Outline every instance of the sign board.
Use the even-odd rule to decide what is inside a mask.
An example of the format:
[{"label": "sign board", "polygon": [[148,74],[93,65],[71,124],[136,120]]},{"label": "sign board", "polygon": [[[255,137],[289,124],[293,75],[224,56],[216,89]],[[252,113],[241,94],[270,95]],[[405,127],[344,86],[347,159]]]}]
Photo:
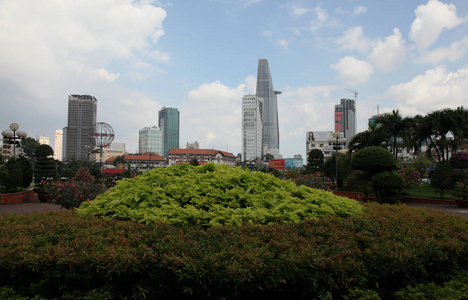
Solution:
[{"label": "sign board", "polygon": [[269,167],[272,167],[276,169],[285,169],[285,159],[273,159],[269,161]]}]

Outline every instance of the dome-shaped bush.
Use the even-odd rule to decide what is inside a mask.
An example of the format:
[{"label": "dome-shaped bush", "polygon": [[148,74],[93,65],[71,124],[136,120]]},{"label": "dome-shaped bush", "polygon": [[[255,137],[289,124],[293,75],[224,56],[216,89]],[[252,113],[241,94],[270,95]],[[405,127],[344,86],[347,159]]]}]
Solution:
[{"label": "dome-shaped bush", "polygon": [[195,167],[187,164],[174,166],[163,169],[154,169],[132,179],[118,182],[116,186],[93,201],[83,203],[78,209],[78,213],[100,215],[110,218],[127,219],[148,223],[163,221],[175,224],[197,224],[207,226],[226,224],[238,225],[244,222],[252,222],[266,224],[279,221],[296,222],[311,218],[320,218],[331,215],[350,216],[361,212],[361,205],[354,200],[334,195],[330,192],[299,186],[290,181],[283,181],[268,174],[208,163],[202,166]]}]

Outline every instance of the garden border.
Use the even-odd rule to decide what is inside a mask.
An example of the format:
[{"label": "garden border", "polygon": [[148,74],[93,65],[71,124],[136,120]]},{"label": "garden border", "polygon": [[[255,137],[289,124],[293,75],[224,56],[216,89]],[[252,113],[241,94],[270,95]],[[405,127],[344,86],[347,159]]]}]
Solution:
[{"label": "garden border", "polygon": [[18,192],[16,193],[0,194],[0,205],[7,204],[18,204],[30,202],[34,202],[38,201],[38,199],[37,195],[32,188],[30,190]]}]

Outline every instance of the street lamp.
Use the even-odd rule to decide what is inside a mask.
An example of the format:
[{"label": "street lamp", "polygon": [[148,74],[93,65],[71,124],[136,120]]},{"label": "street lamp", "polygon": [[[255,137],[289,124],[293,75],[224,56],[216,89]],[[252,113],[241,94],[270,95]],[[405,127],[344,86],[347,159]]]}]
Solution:
[{"label": "street lamp", "polygon": [[9,144],[13,144],[13,156],[15,159],[16,155],[16,150],[17,140],[21,138],[25,138],[27,136],[26,132],[19,130],[19,126],[17,123],[13,123],[9,125],[10,130],[3,130],[2,133],[3,136],[8,137],[9,143]]},{"label": "street lamp", "polygon": [[334,151],[335,149],[335,167],[336,171],[335,178],[335,189],[337,192],[338,188],[338,155],[337,157],[338,150],[340,150],[343,148],[339,146],[341,145],[345,145],[348,139],[344,138],[340,138],[341,136],[341,132],[334,132],[333,134],[333,138],[328,139],[328,143],[333,146]]}]

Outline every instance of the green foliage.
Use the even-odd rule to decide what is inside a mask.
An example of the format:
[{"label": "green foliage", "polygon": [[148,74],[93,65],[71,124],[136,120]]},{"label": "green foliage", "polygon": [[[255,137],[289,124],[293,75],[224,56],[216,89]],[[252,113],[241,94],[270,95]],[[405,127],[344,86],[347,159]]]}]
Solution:
[{"label": "green foliage", "polygon": [[[338,153],[338,176],[337,180],[338,186],[342,186],[347,177],[348,177],[351,170],[350,163],[349,155],[342,153]],[[323,166],[325,175],[330,178],[334,178],[335,180],[336,174],[336,152],[331,157],[327,158]]]},{"label": "green foliage", "polygon": [[399,174],[403,177],[404,181],[404,186],[403,191],[408,191],[415,188],[420,185],[421,181],[421,177],[420,173],[416,170],[410,167],[406,167],[399,170],[398,169],[398,174]]},{"label": "green foliage", "polygon": [[307,159],[307,170],[311,173],[321,172],[323,169],[324,159],[324,155],[322,151],[318,149],[314,149],[309,152]]},{"label": "green foliage", "polygon": [[440,193],[440,198],[444,197],[443,196],[444,192],[453,189],[456,185],[456,177],[455,179],[452,173],[452,170],[448,162],[444,161],[438,162],[438,164],[431,177],[431,185],[435,190],[436,192]]},{"label": "green foliage", "polygon": [[286,299],[341,299],[346,296],[377,300],[375,292],[383,299],[392,299],[395,292],[411,285],[447,282],[444,287],[450,287],[452,279],[460,284],[452,285],[462,291],[466,279],[451,278],[456,271],[468,271],[468,219],[433,210],[388,205],[366,204],[364,213],[347,218],[334,216],[297,223],[279,223],[264,225],[244,223],[240,226],[217,226],[203,229],[198,226],[181,227],[159,222],[145,226],[135,222],[111,220],[94,216],[77,214],[71,211],[1,216],[0,221],[0,287],[5,286],[30,297],[59,298],[66,294],[85,294],[94,290],[111,293],[113,299],[179,299],[183,298],[212,299]]},{"label": "green foliage", "polygon": [[414,300],[427,299],[450,300],[458,300],[468,299],[468,272],[463,272],[449,281],[444,283],[442,286],[437,284],[433,282],[426,284],[418,284],[415,286],[409,286],[402,290],[395,293],[395,299],[400,300]]},{"label": "green foliage", "polygon": [[29,137],[25,137],[27,138],[21,140],[21,145],[23,152],[28,158],[33,159],[36,157],[36,152],[37,148],[41,145],[38,141],[33,138]]},{"label": "green foliage", "polygon": [[299,186],[302,185],[312,188],[330,191],[332,184],[332,183],[329,178],[326,177],[320,173],[316,172],[318,173],[312,174],[308,174],[294,178],[290,179]]},{"label": "green foliage", "polygon": [[35,168],[34,173],[34,178],[36,183],[43,181],[48,181],[53,179],[59,177],[59,176],[56,170],[56,167],[54,159],[50,157],[38,157],[36,160]]},{"label": "green foliage", "polygon": [[195,167],[188,164],[174,166],[164,169],[160,168],[154,169],[132,179],[118,182],[116,186],[100,196],[94,201],[82,203],[78,213],[100,215],[113,219],[128,219],[148,224],[160,221],[164,221],[174,224],[199,224],[205,226],[214,226],[224,224],[239,225],[244,222],[253,222],[261,224],[267,224],[280,221],[287,222],[297,222],[312,218],[320,218],[331,215],[348,216],[360,213],[361,207],[356,201],[334,195],[328,192],[297,185],[290,181],[283,181],[263,172],[255,172],[227,166],[208,163],[202,166]]},{"label": "green foliage", "polygon": [[37,147],[35,154],[36,158],[46,158],[52,156],[54,153],[53,149],[48,145],[46,145],[44,144]]},{"label": "green foliage", "polygon": [[23,174],[21,165],[16,158],[10,158],[5,165],[0,168],[0,185],[3,185],[5,188],[5,192],[8,193],[16,192],[22,189],[23,185]]},{"label": "green foliage", "polygon": [[191,159],[190,164],[190,165],[195,166],[201,165],[200,164],[197,159],[197,157],[196,159],[195,157]]},{"label": "green foliage", "polygon": [[397,196],[404,189],[405,183],[404,178],[399,174],[395,172],[382,172],[375,175],[372,179],[372,183],[374,190],[376,194],[376,198],[379,203],[390,203],[391,197]]},{"label": "green foliage", "polygon": [[397,166],[396,158],[392,154],[392,153],[382,147],[372,146],[373,147],[368,147],[358,151],[357,153],[353,154],[351,161],[351,167],[356,170],[361,170],[366,172],[369,176],[371,178],[376,174],[381,172],[394,170]]},{"label": "green foliage", "polygon": [[25,188],[29,187],[32,181],[33,177],[33,171],[32,166],[30,162],[26,157],[22,156],[20,156],[17,160],[21,168],[22,172],[22,187]]},{"label": "green foliage", "polygon": [[60,205],[66,209],[70,209],[79,207],[83,202],[88,201],[94,200],[97,196],[105,191],[105,186],[99,183],[95,183],[91,181],[79,180],[70,180],[65,182],[57,181],[50,182],[44,184],[45,190],[49,195],[51,200],[53,200],[55,204]]},{"label": "green foliage", "polygon": [[66,178],[70,179],[75,177],[75,172],[71,169],[68,168],[63,170],[61,176]]}]

